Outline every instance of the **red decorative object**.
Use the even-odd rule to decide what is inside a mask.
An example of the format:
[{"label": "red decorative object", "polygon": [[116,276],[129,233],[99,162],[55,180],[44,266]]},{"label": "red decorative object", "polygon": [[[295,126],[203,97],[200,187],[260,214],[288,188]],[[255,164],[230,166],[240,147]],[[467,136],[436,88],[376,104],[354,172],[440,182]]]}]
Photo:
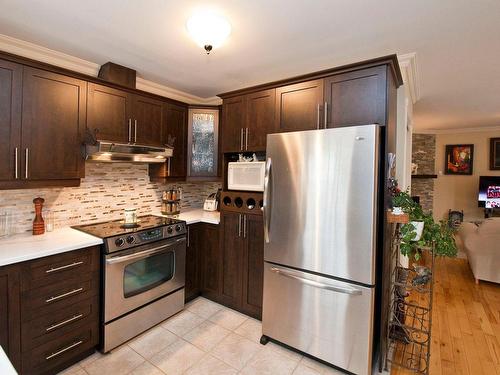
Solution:
[{"label": "red decorative object", "polygon": [[39,235],[44,234],[45,230],[45,225],[44,220],[42,216],[42,209],[44,201],[44,199],[39,197],[38,197],[33,200],[33,202],[35,205],[35,217],[33,221],[33,229],[32,234],[35,235]]}]

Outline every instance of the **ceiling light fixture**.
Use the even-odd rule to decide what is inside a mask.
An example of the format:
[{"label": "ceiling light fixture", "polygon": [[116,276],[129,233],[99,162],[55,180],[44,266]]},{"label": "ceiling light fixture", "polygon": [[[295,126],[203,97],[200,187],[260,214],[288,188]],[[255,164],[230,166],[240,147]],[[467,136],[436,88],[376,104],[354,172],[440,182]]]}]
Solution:
[{"label": "ceiling light fixture", "polygon": [[231,26],[225,18],[212,11],[201,11],[192,15],[187,22],[187,30],[196,43],[200,46],[204,48],[208,55],[213,49],[221,46],[231,33]]}]

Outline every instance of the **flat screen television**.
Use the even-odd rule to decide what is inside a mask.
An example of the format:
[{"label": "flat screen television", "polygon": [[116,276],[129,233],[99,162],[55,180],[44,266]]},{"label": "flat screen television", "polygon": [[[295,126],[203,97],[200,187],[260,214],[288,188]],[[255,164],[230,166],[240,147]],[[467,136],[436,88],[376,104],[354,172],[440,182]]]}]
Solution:
[{"label": "flat screen television", "polygon": [[480,176],[479,185],[479,189],[478,206],[486,208],[500,208],[500,176]]}]

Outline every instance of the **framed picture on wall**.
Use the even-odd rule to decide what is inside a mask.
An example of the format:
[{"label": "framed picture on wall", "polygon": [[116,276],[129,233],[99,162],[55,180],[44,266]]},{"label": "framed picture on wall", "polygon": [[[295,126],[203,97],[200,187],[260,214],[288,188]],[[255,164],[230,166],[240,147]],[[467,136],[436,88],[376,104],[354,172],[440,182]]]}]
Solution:
[{"label": "framed picture on wall", "polygon": [[472,175],[473,171],[473,160],[474,144],[462,144],[460,145],[446,145],[445,156],[446,156],[445,165],[445,174],[454,175]]},{"label": "framed picture on wall", "polygon": [[490,141],[490,170],[500,170],[500,138],[491,138]]}]

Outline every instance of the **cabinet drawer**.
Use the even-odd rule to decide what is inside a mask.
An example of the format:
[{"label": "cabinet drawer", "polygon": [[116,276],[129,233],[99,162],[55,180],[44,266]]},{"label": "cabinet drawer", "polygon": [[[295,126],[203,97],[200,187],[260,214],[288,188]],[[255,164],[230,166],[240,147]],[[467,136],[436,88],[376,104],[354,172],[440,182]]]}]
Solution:
[{"label": "cabinet drawer", "polygon": [[99,270],[99,248],[97,246],[69,252],[43,258],[36,260],[23,263],[22,274],[22,291],[28,290],[70,279],[77,279],[81,277],[85,277],[88,273]]},{"label": "cabinet drawer", "polygon": [[23,321],[27,321],[45,314],[56,312],[66,307],[89,298],[98,294],[99,288],[99,273],[87,274],[86,280],[70,280],[28,291],[23,293],[21,303],[22,311],[21,315]]},{"label": "cabinet drawer", "polygon": [[23,355],[23,374],[50,374],[56,373],[60,369],[73,363],[80,359],[82,354],[91,350],[98,344],[98,327],[97,323],[93,323],[86,326],[82,327],[56,339],[48,342],[28,352]]},{"label": "cabinet drawer", "polygon": [[82,326],[92,323],[98,324],[99,314],[99,303],[98,296],[95,296],[90,299],[84,300],[48,314],[37,317],[28,322],[26,322],[21,326],[22,331],[23,353],[31,349],[77,329]]}]

